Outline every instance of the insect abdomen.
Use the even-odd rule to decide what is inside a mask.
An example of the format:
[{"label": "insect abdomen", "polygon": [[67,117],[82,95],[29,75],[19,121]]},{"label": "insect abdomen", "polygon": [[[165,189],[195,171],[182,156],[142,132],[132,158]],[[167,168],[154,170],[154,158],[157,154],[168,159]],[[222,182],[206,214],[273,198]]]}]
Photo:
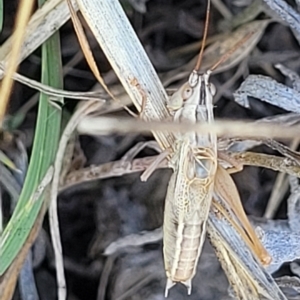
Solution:
[{"label": "insect abdomen", "polygon": [[170,279],[174,282],[184,282],[190,280],[194,277],[200,254],[200,250],[204,240],[203,236],[205,233],[205,223],[197,217],[194,217],[189,224],[184,223],[178,224],[172,222],[165,222],[164,231],[164,241],[165,267]]}]

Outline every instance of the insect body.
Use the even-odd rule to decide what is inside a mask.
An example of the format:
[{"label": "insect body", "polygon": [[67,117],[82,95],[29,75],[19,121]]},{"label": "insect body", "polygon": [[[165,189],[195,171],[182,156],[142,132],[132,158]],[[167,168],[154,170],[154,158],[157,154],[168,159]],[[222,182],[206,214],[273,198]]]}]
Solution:
[{"label": "insect body", "polygon": [[[206,235],[206,224],[213,197],[217,199],[221,197],[227,203],[231,213],[238,219],[238,223],[232,221],[233,226],[237,229],[241,236],[259,258],[263,264],[268,264],[271,259],[253,230],[244,212],[237,191],[231,198],[229,188],[235,185],[227,172],[218,166],[217,137],[214,133],[202,134],[194,132],[189,132],[182,134],[176,134],[176,143],[173,148],[169,164],[174,171],[169,183],[165,204],[164,223],[164,260],[167,278],[165,296],[167,296],[170,288],[179,281],[188,288],[188,294],[191,294],[191,282],[196,273],[196,269]],[[242,44],[248,39],[250,35],[236,44],[234,48],[227,53],[209,70],[203,74],[199,73],[204,47],[203,42],[197,63],[187,82],[172,96],[167,104],[168,109],[172,113],[174,122],[187,122],[191,123],[202,122],[210,123],[214,121],[213,108],[213,97],[215,93],[215,88],[209,81],[211,72],[224,61]],[[207,13],[203,41],[206,40],[210,2],[208,1]]]},{"label": "insect body", "polygon": [[[192,132],[187,132],[189,133],[177,135],[176,150],[170,161],[170,165],[174,171],[169,184],[165,206],[164,235],[164,256],[166,273],[168,278],[165,295],[167,296],[169,290],[176,282],[180,282],[186,285],[189,295],[191,292],[191,281],[195,274],[197,265],[205,238],[206,230],[206,223],[211,203],[214,184],[214,179],[217,167],[217,143],[216,136],[211,133],[205,135]],[[209,82],[210,71],[200,75],[197,71],[193,71],[188,82],[181,87],[171,98],[168,104],[168,108],[175,112],[173,121],[188,122],[194,123],[199,122],[209,122],[213,121],[213,103],[214,87]]]}]

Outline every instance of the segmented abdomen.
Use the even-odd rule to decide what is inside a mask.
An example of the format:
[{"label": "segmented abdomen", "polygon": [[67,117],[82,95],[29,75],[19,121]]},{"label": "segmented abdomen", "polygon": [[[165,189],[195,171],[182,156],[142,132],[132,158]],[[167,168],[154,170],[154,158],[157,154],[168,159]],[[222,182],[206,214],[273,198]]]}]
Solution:
[{"label": "segmented abdomen", "polygon": [[164,250],[165,266],[168,277],[174,282],[184,282],[193,278],[195,274],[197,265],[204,239],[206,230],[205,226],[206,222],[200,221],[198,217],[192,219],[190,224],[182,223],[180,224],[168,221],[164,223]]},{"label": "segmented abdomen", "polygon": [[[164,223],[164,258],[167,277],[173,282],[181,282],[189,287],[191,280],[195,275],[198,262],[205,238],[206,228],[206,222],[208,215],[211,202],[211,194],[206,189],[206,193],[201,193],[201,188],[193,184],[186,184],[186,191],[181,195],[175,195],[176,199],[174,203],[172,187],[175,183],[177,174],[173,174],[170,180],[165,206]],[[184,194],[189,198],[184,200]]]}]

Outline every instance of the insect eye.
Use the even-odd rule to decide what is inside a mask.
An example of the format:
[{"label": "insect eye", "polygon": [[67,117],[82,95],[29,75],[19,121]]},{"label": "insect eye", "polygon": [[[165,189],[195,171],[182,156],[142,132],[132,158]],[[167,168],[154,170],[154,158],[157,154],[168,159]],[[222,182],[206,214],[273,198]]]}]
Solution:
[{"label": "insect eye", "polygon": [[209,89],[212,96],[215,96],[216,92],[216,86],[215,88],[214,84],[210,83],[209,85]]},{"label": "insect eye", "polygon": [[187,87],[183,89],[182,93],[182,97],[183,101],[185,101],[191,97],[193,93],[193,89],[189,86],[187,86]]}]

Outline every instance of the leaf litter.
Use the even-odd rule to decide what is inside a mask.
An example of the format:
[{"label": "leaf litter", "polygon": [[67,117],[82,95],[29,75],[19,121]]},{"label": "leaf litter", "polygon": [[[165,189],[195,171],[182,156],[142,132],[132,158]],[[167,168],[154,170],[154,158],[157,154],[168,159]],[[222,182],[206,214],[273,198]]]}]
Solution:
[{"label": "leaf litter", "polygon": [[[141,183],[138,174],[92,182],[86,182],[83,178],[70,188],[61,193],[58,204],[66,270],[70,284],[69,294],[79,299],[147,299],[160,298],[165,284],[164,270],[161,258],[161,246],[159,228],[162,223],[163,202],[170,172],[166,170],[159,170],[145,183]],[[275,79],[263,69],[257,67],[248,71],[251,75],[247,77],[247,71],[221,96],[216,108],[216,115],[221,118],[248,119],[258,120],[263,117],[287,124],[298,122],[299,104],[299,59],[286,57],[282,65],[272,66],[278,68],[291,82],[290,86],[285,85],[282,76],[278,71]],[[288,215],[285,211],[285,206],[279,207],[274,220],[266,221],[258,218],[263,214],[276,174],[272,171],[259,172],[253,167],[247,167],[242,173],[234,176],[247,213],[256,216],[255,223],[260,226],[262,239],[272,254],[274,261],[271,271],[279,269],[282,263],[291,261],[299,257],[299,234],[295,229],[300,219],[297,210],[299,194],[296,184],[287,200]],[[148,9],[145,13],[129,7],[128,12],[134,21],[134,25],[141,33],[154,23],[164,20],[165,24],[163,30],[155,33],[142,43],[151,51],[158,50],[167,57],[169,49],[195,42],[189,34],[173,28],[172,23],[175,15],[183,11],[199,20],[203,19],[205,7],[195,10],[200,5],[196,0],[182,5],[179,1],[165,5],[163,10],[155,0],[144,3]],[[87,166],[99,166],[110,161],[119,160],[136,142],[147,140],[148,137],[137,135],[132,138],[114,134],[113,135],[92,137],[84,136],[80,138],[80,145],[87,159]],[[191,299],[226,299],[228,284],[210,245],[207,243],[200,261]],[[49,247],[47,255],[45,251],[44,264],[35,270],[36,278],[41,295],[53,295],[49,290],[54,289],[53,266],[53,256]],[[288,23],[297,38],[298,27],[293,21],[298,14],[294,9],[283,5],[281,1],[271,1],[279,6],[271,7],[270,1],[263,1],[284,21]],[[284,25],[272,23],[268,32],[261,35],[262,52],[280,51],[272,40],[272,34],[278,38],[286,33]],[[94,83],[74,75],[79,69],[87,68],[82,62],[71,71],[66,86],[68,90],[75,90],[79,87],[86,91]],[[230,147],[236,151],[244,151],[256,146],[255,151],[271,154],[278,154],[258,141],[231,141]],[[234,65],[212,78],[217,87],[231,78],[234,71]],[[106,265],[107,259],[102,255],[114,243],[125,240],[121,248],[118,248],[110,266]],[[34,112],[32,112],[17,130],[32,132],[34,124]],[[212,34],[220,33],[215,30],[222,19],[215,9],[212,20]],[[179,288],[171,292],[171,297],[175,299],[185,299],[184,290]],[[12,99],[11,114],[17,109],[22,101],[17,96]],[[278,273],[279,278],[294,275],[292,271],[287,272],[283,269]],[[297,44],[285,44],[286,49],[298,51]],[[27,88],[18,86],[18,90],[25,91],[24,99],[31,94]],[[62,31],[66,38],[74,33],[67,28]],[[150,150],[144,150],[143,155],[148,156],[154,153]],[[250,49],[260,45],[258,38]],[[24,67],[24,73],[28,77],[33,77]],[[279,243],[285,240],[277,236],[288,237],[285,244]],[[285,225],[278,219],[287,219]],[[96,270],[92,274],[88,275],[90,269]],[[105,65],[103,57],[98,59]],[[145,239],[147,233],[153,237]],[[284,120],[283,114],[289,112]],[[242,148],[233,148],[243,144]],[[136,20],[143,20],[143,25]],[[75,50],[68,55],[75,55]],[[39,66],[34,66],[35,73]],[[63,41],[62,46],[68,47]],[[240,61],[246,58],[241,56]],[[233,101],[245,107],[241,107]],[[291,68],[294,63],[295,69]]]}]

